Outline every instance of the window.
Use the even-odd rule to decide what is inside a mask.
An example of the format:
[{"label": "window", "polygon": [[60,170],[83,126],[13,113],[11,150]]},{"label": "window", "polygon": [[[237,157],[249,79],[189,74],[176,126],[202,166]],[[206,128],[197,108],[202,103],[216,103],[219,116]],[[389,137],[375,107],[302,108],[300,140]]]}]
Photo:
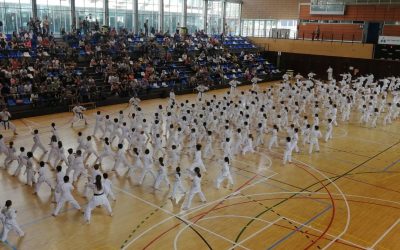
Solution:
[{"label": "window", "polygon": [[240,18],[241,4],[237,3],[234,3],[226,2],[226,25],[225,32],[230,35],[239,35],[240,31]]},{"label": "window", "polygon": [[61,33],[62,28],[67,32],[71,30],[71,15],[70,0],[37,0],[37,5],[38,17],[43,23],[46,19],[49,24],[49,31],[57,34]]},{"label": "window", "polygon": [[3,23],[3,31],[6,33],[11,33],[14,31],[18,31],[22,29],[27,29],[28,25],[27,24],[32,16],[32,4],[30,0],[0,0],[0,19]]},{"label": "window", "polygon": [[189,34],[196,32],[194,31],[204,30],[204,16],[203,18],[204,12],[204,0],[187,0],[187,26]]},{"label": "window", "polygon": [[242,36],[253,36],[253,20],[243,20],[242,23]]},{"label": "window", "polygon": [[89,23],[91,29],[92,29],[97,19],[100,25],[104,24],[104,7],[103,0],[76,0],[75,2],[76,10],[77,28],[78,28],[82,26],[82,22],[86,19]]},{"label": "window", "polygon": [[109,20],[110,27],[114,27],[118,29],[121,28],[125,28],[129,30],[133,30],[133,0],[109,0],[109,16],[110,22]]},{"label": "window", "polygon": [[212,35],[222,33],[222,1],[213,1],[209,0],[207,8],[208,8],[207,23],[207,32]]},{"label": "window", "polygon": [[164,30],[165,32],[169,32],[171,34],[175,33],[176,29],[180,27],[181,27],[183,16],[183,0],[164,0]]},{"label": "window", "polygon": [[254,22],[254,36],[257,37],[265,37],[265,21],[263,20],[257,20],[255,21]]},{"label": "window", "polygon": [[150,32],[151,28],[153,28],[156,30],[160,29],[159,28],[159,21],[160,1],[158,0],[137,0],[138,2],[138,9],[139,29],[137,30],[144,30],[144,24],[146,20],[148,20]]}]

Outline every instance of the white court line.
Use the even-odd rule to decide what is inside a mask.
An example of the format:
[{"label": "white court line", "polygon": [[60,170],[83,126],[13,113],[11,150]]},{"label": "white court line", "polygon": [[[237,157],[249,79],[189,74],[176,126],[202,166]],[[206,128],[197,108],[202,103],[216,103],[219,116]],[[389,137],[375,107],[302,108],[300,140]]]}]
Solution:
[{"label": "white court line", "polygon": [[[307,225],[303,223],[297,221],[286,217],[284,217],[285,219],[297,224],[306,228],[308,228],[317,232],[322,233],[323,231],[319,229],[312,227],[311,225]],[[363,249],[367,249],[366,247],[362,246],[348,240],[346,240],[342,238],[340,238],[340,241],[347,243],[352,245]],[[327,233],[326,235],[327,235],[334,238],[335,236],[331,234]]]},{"label": "white court line", "polygon": [[[171,212],[145,200],[133,194],[122,189],[117,188],[117,190],[118,190],[126,194],[127,195],[139,200],[143,202],[152,207],[157,208],[166,213],[174,217],[178,218],[187,224],[188,228],[190,226],[195,226],[203,230],[227,241],[232,244],[235,244],[235,242],[227,238],[199,225],[195,224],[190,221]],[[127,249],[127,247],[134,241],[132,241],[126,245],[121,249]],[[241,246],[239,246],[245,249],[249,250],[251,249]]]},{"label": "white court line", "polygon": [[[214,219],[219,218],[239,218],[252,219],[267,223],[268,225],[262,229],[264,230],[268,227],[272,226],[275,223],[281,219],[281,218],[278,219],[274,222],[272,222],[257,218],[253,217],[236,215],[221,215],[219,216],[213,216],[200,219],[199,222],[202,221]],[[175,237],[174,242],[174,250],[178,250],[178,248],[177,244],[181,234],[189,227],[189,225],[185,225],[185,227],[181,229]],[[229,248],[231,249],[238,246],[242,248],[241,243],[242,243],[248,239],[245,240],[243,240],[239,243],[237,243],[233,242],[234,246],[235,247]]]},{"label": "white court line", "polygon": [[228,249],[230,250],[234,249],[236,246],[240,246],[245,242],[254,237],[258,234],[270,227],[274,225],[276,223],[282,219],[282,217],[279,217],[279,218],[272,222],[268,225],[255,232],[249,236],[238,243],[235,243],[235,245]]},{"label": "white court line", "polygon": [[400,223],[400,219],[398,219],[395,223],[386,230],[379,238],[371,247],[368,248],[370,249],[374,249],[377,244],[384,239],[384,238],[396,225]]},{"label": "white court line", "polygon": [[[322,172],[308,164],[297,159],[293,159],[296,161],[304,165],[313,170],[322,176],[330,182],[337,190],[341,195],[342,196],[346,206],[347,213],[346,224],[342,232],[337,236],[323,248],[322,249],[322,250],[326,249],[332,245],[336,240],[340,238],[346,233],[348,229],[350,224],[351,214],[350,208],[346,197],[342,190],[338,187],[336,183],[331,180],[331,178],[330,178]],[[271,152],[282,155],[281,153],[277,152],[271,150]],[[323,185],[322,182],[321,180],[321,184]]]},{"label": "white court line", "polygon": [[[224,197],[208,203],[200,205],[191,209],[188,210],[191,212],[187,212],[183,211],[177,214],[173,214],[173,215],[157,223],[143,232],[137,236],[131,241],[125,245],[126,246],[122,249],[125,249],[144,235],[146,234],[155,228],[165,223],[165,222],[182,214],[185,216],[187,216],[196,212],[199,210],[203,209],[203,208],[222,201],[227,199],[233,195],[237,194],[239,192],[233,192],[227,196]],[[265,181],[274,176],[278,174],[276,173],[272,175],[267,177],[262,177],[262,181]],[[249,185],[245,187],[241,190],[239,191],[242,191],[254,185],[259,183],[259,181],[258,180],[255,184]],[[120,190],[125,193],[126,192],[130,194],[131,196],[134,195],[126,191],[116,187],[113,189]],[[150,205],[157,208],[163,210],[163,209],[158,206],[154,204]],[[138,197],[136,197],[140,200],[141,200],[146,203],[150,203]]]}]

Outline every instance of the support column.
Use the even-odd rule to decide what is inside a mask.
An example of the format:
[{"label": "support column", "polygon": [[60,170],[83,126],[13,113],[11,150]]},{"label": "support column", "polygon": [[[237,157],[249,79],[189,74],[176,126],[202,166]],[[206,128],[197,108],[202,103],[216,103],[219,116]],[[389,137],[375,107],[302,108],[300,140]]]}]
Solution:
[{"label": "support column", "polygon": [[204,23],[204,31],[207,35],[208,26],[207,28],[208,11],[208,0],[204,0],[204,16],[203,14],[204,21],[203,19]]},{"label": "support column", "polygon": [[[71,30],[73,30],[77,28],[77,26],[76,21],[77,23],[76,17],[75,0],[71,0],[70,3],[71,1],[71,14],[70,12],[71,16],[71,26],[72,24]],[[68,30],[67,28],[66,26],[66,30]]]},{"label": "support column", "polygon": [[32,0],[32,14],[33,18],[37,18],[37,2],[36,0]]},{"label": "support column", "polygon": [[134,29],[133,29],[135,34],[137,34],[139,31],[139,24],[138,7],[138,0],[133,0],[133,25]]},{"label": "support column", "polygon": [[222,0],[222,19],[221,17],[222,25],[222,33],[224,34],[228,31],[224,30],[226,29],[226,24],[225,26],[226,22],[226,0]]},{"label": "support column", "polygon": [[160,11],[159,18],[159,30],[162,32],[160,33],[164,33],[164,0],[160,0],[160,9],[159,13]]},{"label": "support column", "polygon": [[185,27],[187,28],[187,0],[183,0],[183,19],[181,23],[183,24],[180,26]]},{"label": "support column", "polygon": [[104,0],[104,25],[109,26],[110,26],[109,19],[109,0]]}]

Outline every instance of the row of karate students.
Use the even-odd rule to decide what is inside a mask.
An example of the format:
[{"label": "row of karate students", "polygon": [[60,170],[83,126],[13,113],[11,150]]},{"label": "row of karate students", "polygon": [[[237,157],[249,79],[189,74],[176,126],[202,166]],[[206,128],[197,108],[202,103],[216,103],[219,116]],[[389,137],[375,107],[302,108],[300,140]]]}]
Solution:
[{"label": "row of karate students", "polygon": [[[286,160],[290,160],[288,158],[289,155],[288,154],[289,149],[291,151],[296,148],[294,147],[293,146],[292,137],[288,137],[284,156],[284,162],[286,157]],[[316,131],[313,133],[317,136],[313,136],[313,138],[318,138],[321,136],[319,130],[317,126],[314,126],[313,131]],[[328,119],[328,125],[332,123],[332,119]],[[273,132],[274,130],[278,130],[277,126],[274,126]],[[294,129],[295,132],[298,132],[298,129]],[[326,136],[326,138],[330,138],[330,136]],[[272,140],[273,141],[273,140],[271,137],[270,144]],[[311,139],[312,142],[315,139]],[[398,103],[395,105],[398,106]],[[327,135],[330,133],[326,133]],[[310,127],[309,124],[308,127]],[[210,132],[212,131],[207,131]],[[256,137],[259,138],[261,137]],[[314,109],[313,111],[315,111]],[[273,144],[275,143],[271,143]],[[229,159],[228,157],[227,159]],[[196,167],[195,169],[197,169]],[[198,169],[197,171],[199,171]],[[192,131],[193,133],[193,130]],[[273,133],[274,135],[274,132]],[[249,136],[250,138],[250,135]]]}]

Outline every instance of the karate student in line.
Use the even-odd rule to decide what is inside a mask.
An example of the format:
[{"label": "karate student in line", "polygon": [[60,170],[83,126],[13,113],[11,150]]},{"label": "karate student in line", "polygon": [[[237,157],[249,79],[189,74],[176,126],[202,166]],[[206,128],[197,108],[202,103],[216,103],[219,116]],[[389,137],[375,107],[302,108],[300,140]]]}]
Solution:
[{"label": "karate student in line", "polygon": [[319,152],[320,148],[319,147],[319,138],[323,136],[319,130],[319,126],[314,126],[314,130],[313,128],[310,134],[310,140],[309,153],[310,155],[313,151],[314,147],[317,152]]},{"label": "karate student in line", "polygon": [[228,180],[228,183],[227,188],[229,184],[230,185],[233,186],[233,181],[230,170],[230,162],[229,157],[225,157],[224,160],[224,162],[220,172],[216,180],[216,188],[219,189],[222,182],[226,179]]},{"label": "karate student in line", "polygon": [[183,187],[181,177],[181,171],[180,167],[176,167],[176,171],[174,176],[175,176],[173,184],[172,192],[170,196],[169,195],[169,199],[173,200],[176,199],[176,195],[179,190],[182,193],[186,193],[186,189]]},{"label": "karate student in line", "polygon": [[137,148],[133,148],[133,157],[135,158],[134,161],[133,165],[128,165],[128,171],[126,172],[126,176],[130,177],[128,178],[133,178],[136,170],[143,169],[143,165],[139,152]]},{"label": "karate student in line", "polygon": [[124,167],[128,167],[130,164],[126,158],[125,153],[125,151],[123,149],[123,144],[118,144],[118,150],[115,157],[115,161],[114,165],[112,169],[112,171],[116,171],[117,168],[122,165]]},{"label": "karate student in line", "polygon": [[60,190],[61,190],[60,198],[57,202],[56,208],[52,214],[54,217],[58,216],[59,213],[63,206],[64,206],[65,202],[69,202],[74,208],[80,211],[81,211],[81,208],[77,201],[74,198],[71,192],[75,189],[71,183],[69,183],[69,176],[64,176],[63,180],[64,182],[61,186]]},{"label": "karate student in line", "polygon": [[16,152],[16,148],[15,150],[13,141],[10,141],[9,143],[9,147],[7,149],[7,153],[6,157],[4,161],[4,166],[7,170],[8,169],[10,165],[13,161],[18,160],[18,158],[15,154]]},{"label": "karate student in line", "polygon": [[192,170],[193,172],[196,167],[200,167],[204,173],[205,171],[206,173],[206,169],[202,159],[202,154],[201,150],[202,146],[199,144],[196,145],[196,150],[193,163],[192,164],[190,168],[191,172]]},{"label": "karate student in line", "polygon": [[106,197],[110,197],[113,201],[116,201],[116,198],[114,192],[113,194],[112,185],[113,187],[112,183],[108,177],[108,175],[107,173],[103,173],[103,182],[104,192],[106,196]]},{"label": "karate student in line", "polygon": [[83,162],[82,151],[78,150],[77,149],[75,156],[75,158],[72,164],[73,166],[74,173],[73,174],[73,178],[72,182],[74,183],[82,176],[87,176],[87,170],[86,170]]},{"label": "karate student in line", "polygon": [[95,182],[93,183],[88,184],[91,189],[92,187],[94,194],[92,198],[89,202],[85,210],[84,215],[85,220],[89,225],[91,218],[91,214],[92,210],[98,206],[104,206],[108,212],[110,216],[113,216],[111,206],[107,197],[105,193],[104,188],[102,181],[102,176],[98,174],[95,178]]},{"label": "karate student in line", "polygon": [[191,206],[192,201],[195,195],[197,194],[199,195],[202,202],[205,203],[207,202],[205,197],[202,191],[201,187],[201,183],[202,177],[200,172],[200,168],[196,167],[194,170],[194,172],[192,178],[192,183],[186,203],[183,207],[182,209],[184,210],[188,210]]},{"label": "karate student in line", "polygon": [[154,189],[159,190],[160,186],[164,180],[170,189],[170,183],[167,174],[167,169],[165,165],[164,166],[164,161],[163,157],[160,157],[159,160],[159,167],[158,169],[156,178],[154,184]]},{"label": "karate student in line", "polygon": [[49,153],[47,157],[47,161],[46,162],[50,164],[52,159],[54,158],[56,160],[58,153],[58,141],[56,136],[54,134],[51,138],[51,142],[50,146],[51,148]]},{"label": "karate student in line", "polygon": [[249,134],[247,138],[245,139],[243,148],[242,149],[242,155],[244,155],[248,152],[253,153],[254,151],[253,142],[253,138],[252,134]]},{"label": "karate student in line", "polygon": [[7,151],[8,152],[6,144],[5,144],[3,135],[0,134],[0,153],[4,153],[3,154],[7,155]]},{"label": "karate student in line", "polygon": [[42,160],[39,164],[39,168],[38,173],[39,176],[37,182],[35,186],[35,189],[34,194],[37,194],[39,190],[41,185],[44,183],[46,183],[50,188],[52,192],[54,189],[52,185],[52,184],[49,179],[46,175],[45,163]]},{"label": "karate student in line", "polygon": [[283,165],[286,165],[287,162],[291,163],[292,152],[293,148],[291,137],[286,137],[286,143],[283,159]]},{"label": "karate student in line", "polygon": [[110,156],[114,158],[116,156],[111,147],[108,137],[106,137],[104,138],[103,151],[99,156],[96,162],[99,162],[100,166],[102,163],[102,161],[105,157]]},{"label": "karate student in line", "polygon": [[[57,128],[56,129],[56,125],[55,123],[51,123],[51,132],[52,134],[50,138],[52,138],[54,136],[56,137],[57,141],[60,139]],[[51,144],[51,140],[50,142],[49,146]]]},{"label": "karate student in line", "polygon": [[173,144],[170,151],[168,151],[168,155],[167,162],[169,166],[179,166],[180,164],[180,149],[174,144]]},{"label": "karate student in line", "polygon": [[305,146],[307,142],[308,145],[310,142],[311,126],[310,124],[307,124],[305,128],[302,131],[302,145]]},{"label": "karate student in line", "polygon": [[278,147],[278,133],[279,129],[277,125],[273,125],[272,134],[271,138],[270,139],[268,149],[271,150],[272,148],[272,146],[277,147]]},{"label": "karate student in line", "polygon": [[68,164],[68,161],[65,155],[65,151],[63,145],[61,141],[58,141],[58,147],[56,156],[55,160],[54,165],[55,166],[59,165],[62,161],[66,164]]},{"label": "karate student in line", "polygon": [[105,130],[105,129],[103,125],[104,121],[104,118],[102,114],[101,116],[101,111],[97,111],[95,118],[95,124],[93,132],[93,136],[97,136],[96,135],[99,130],[104,136]]},{"label": "karate student in line", "polygon": [[332,139],[333,125],[333,121],[332,119],[328,119],[326,130],[325,138],[325,142],[326,142],[331,139]]},{"label": "karate student in line", "polygon": [[93,141],[92,143],[92,138],[91,136],[87,136],[85,146],[86,151],[85,152],[86,155],[85,160],[88,160],[92,154],[96,156],[96,162],[99,157],[98,153],[97,152],[94,148]]},{"label": "karate student in line", "polygon": [[27,165],[27,160],[28,160],[27,156],[27,152],[25,152],[25,148],[23,147],[21,147],[20,150],[20,154],[18,156],[18,165],[13,175],[14,176],[19,176],[20,172],[23,167]]},{"label": "karate student in line", "polygon": [[71,127],[73,127],[74,123],[75,123],[81,120],[84,120],[86,126],[87,125],[88,125],[86,117],[83,113],[83,112],[87,109],[79,105],[79,102],[72,110],[72,111],[74,115],[71,123]]},{"label": "karate student in line", "polygon": [[66,165],[67,163],[66,175],[70,176],[69,175],[70,173],[73,169],[73,163],[75,159],[75,153],[74,155],[73,150],[74,149],[70,148],[66,151],[68,152],[67,160]]},{"label": "karate student in line", "polygon": [[34,145],[32,147],[31,152],[34,153],[38,147],[39,148],[43,151],[43,152],[45,155],[48,151],[47,150],[42,143],[39,136],[39,132],[36,128],[33,132],[33,137]]},{"label": "karate student in line", "polygon": [[0,221],[2,222],[3,226],[3,230],[1,235],[1,239],[2,243],[7,241],[8,234],[11,230],[18,234],[19,237],[24,237],[24,233],[21,229],[16,219],[17,213],[17,211],[13,208],[12,207],[12,201],[8,199],[5,203],[5,205],[2,209],[0,215]]},{"label": "karate student in line", "polygon": [[86,150],[85,139],[82,133],[83,132],[78,132],[78,134],[77,141],[78,145],[76,149],[77,150]]},{"label": "karate student in line", "polygon": [[25,173],[26,173],[26,185],[28,185],[32,187],[33,183],[35,182],[34,178],[35,174],[35,165],[32,152],[28,152],[27,155],[28,160],[27,161]]},{"label": "karate student in line", "polygon": [[213,146],[213,137],[212,131],[207,131],[206,142],[205,141],[204,154],[206,156],[210,156],[207,158],[212,159],[214,157]]},{"label": "karate student in line", "polygon": [[292,152],[293,150],[297,153],[299,153],[299,149],[298,144],[299,136],[298,134],[299,130],[298,128],[294,128],[293,131],[293,133],[291,137],[291,142],[293,149],[292,147]]},{"label": "karate student in line", "polygon": [[143,157],[143,167],[142,174],[139,180],[139,184],[142,185],[147,173],[150,173],[154,179],[154,180],[156,179],[156,175],[153,170],[153,158],[150,154],[150,150],[148,149],[145,150],[145,154]]},{"label": "karate student in line", "polygon": [[377,120],[379,119],[380,113],[379,108],[374,108],[374,112],[372,114],[371,126],[372,128],[376,128],[377,126]]},{"label": "karate student in line", "polygon": [[64,182],[63,183],[63,179],[65,175],[62,171],[62,166],[58,165],[56,168],[56,183],[55,187],[54,198],[53,202],[58,202],[60,198],[61,192],[61,187]]}]

